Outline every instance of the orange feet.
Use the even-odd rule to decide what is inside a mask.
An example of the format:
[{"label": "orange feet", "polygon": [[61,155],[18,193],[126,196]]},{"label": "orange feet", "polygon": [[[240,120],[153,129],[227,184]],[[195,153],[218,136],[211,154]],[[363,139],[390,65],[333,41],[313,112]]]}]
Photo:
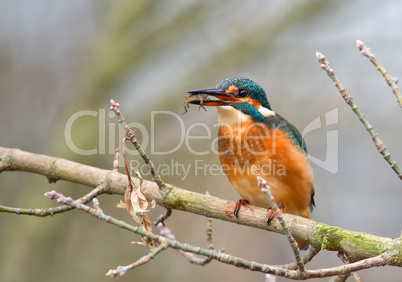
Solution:
[{"label": "orange feet", "polygon": [[238,218],[238,216],[240,209],[242,205],[249,204],[249,202],[248,201],[244,199],[241,199],[237,201],[235,206],[234,213],[235,217]]},{"label": "orange feet", "polygon": [[[274,212],[272,207],[268,208],[269,213],[267,221],[268,226],[269,225],[271,225],[271,223],[274,218],[275,217]],[[284,212],[284,209],[285,207],[283,203],[279,208],[281,212]]]}]

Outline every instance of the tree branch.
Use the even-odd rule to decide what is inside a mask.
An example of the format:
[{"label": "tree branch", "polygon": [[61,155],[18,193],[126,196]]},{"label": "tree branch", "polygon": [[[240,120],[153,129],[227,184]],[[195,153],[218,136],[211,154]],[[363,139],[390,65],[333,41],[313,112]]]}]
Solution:
[{"label": "tree branch", "polygon": [[319,278],[343,274],[368,268],[387,265],[391,264],[394,255],[387,251],[380,255],[342,266],[316,270],[307,270],[303,272],[296,270],[291,270],[264,264],[253,262],[226,254],[215,251],[193,246],[168,239],[168,238],[156,235],[138,227],[133,226],[122,221],[105,214],[101,210],[84,205],[64,196],[56,191],[52,191],[44,194],[51,199],[55,199],[59,202],[85,212],[96,218],[143,236],[148,238],[153,241],[157,242],[160,246],[156,248],[150,253],[134,263],[125,267],[119,267],[118,269],[109,271],[106,275],[114,277],[119,274],[123,274],[127,271],[135,267],[146,263],[159,253],[169,247],[175,249],[196,254],[210,258],[226,264],[232,265],[237,267],[276,275],[298,280],[300,279]]},{"label": "tree branch", "polygon": [[[313,247],[333,251],[340,251],[346,254],[350,262],[379,256],[385,252],[393,251],[389,265],[402,266],[402,242],[401,238],[394,239],[346,230],[289,214],[283,214],[282,216],[292,234],[296,237],[308,241]],[[0,171],[24,171],[44,175],[53,182],[59,180],[64,180],[85,185],[91,187],[104,186],[107,193],[124,195],[127,184],[127,176],[114,171],[105,170],[58,158],[26,152],[18,149],[12,149],[0,147]],[[166,184],[168,191],[163,197],[160,193],[158,185],[154,182],[144,180],[142,184],[143,191],[148,200],[154,199],[157,204],[165,207],[197,214],[212,218],[218,219],[283,234],[282,226],[275,220],[268,226],[265,221],[266,213],[265,209],[248,205],[242,208],[242,212],[238,219],[233,216],[234,202],[200,194],[182,189],[172,185]],[[139,179],[133,178],[134,183],[139,186]]]}]

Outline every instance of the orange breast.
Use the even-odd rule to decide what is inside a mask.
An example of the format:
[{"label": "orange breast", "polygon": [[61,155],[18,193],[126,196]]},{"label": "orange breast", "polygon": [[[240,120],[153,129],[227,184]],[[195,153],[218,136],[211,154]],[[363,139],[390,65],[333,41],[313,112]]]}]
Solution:
[{"label": "orange breast", "polygon": [[310,203],[313,186],[312,179],[312,173],[307,159],[302,151],[288,139],[287,133],[280,129],[270,129],[261,123],[253,123],[252,120],[243,122],[239,125],[222,125],[219,130],[218,150],[222,167],[230,181],[242,198],[247,200],[254,205],[267,208],[270,206],[265,194],[263,194],[257,184],[257,176],[263,177],[270,186],[273,195],[278,205],[285,204],[285,212],[311,218],[310,209]]}]

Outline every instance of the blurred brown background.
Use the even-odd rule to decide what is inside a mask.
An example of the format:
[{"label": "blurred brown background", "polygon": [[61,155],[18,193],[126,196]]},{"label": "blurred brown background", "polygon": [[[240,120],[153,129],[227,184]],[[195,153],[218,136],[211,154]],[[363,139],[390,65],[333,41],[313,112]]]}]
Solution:
[{"label": "blurred brown background", "polygon": [[[322,127],[308,133],[305,137],[311,155],[324,161],[327,155],[327,131],[338,135],[329,149],[337,157],[329,160],[334,172],[313,163],[316,192],[316,220],[343,228],[389,237],[400,237],[402,223],[401,182],[376,150],[366,131],[317,62],[314,51],[320,51],[326,55],[336,73],[400,165],[402,161],[401,134],[401,111],[391,90],[380,74],[355,47],[355,39],[363,40],[392,75],[402,78],[400,1],[237,1],[59,1],[1,1],[0,18],[0,145],[64,158],[103,168],[111,168],[114,148],[119,142],[116,119],[108,114],[109,98],[118,101],[127,120],[144,129],[140,137],[155,164],[182,164],[191,167],[188,177],[170,170],[163,177],[166,182],[191,190],[237,201],[239,197],[224,176],[205,175],[195,169],[195,164],[210,165],[220,162],[215,154],[195,155],[184,144],[172,153],[163,155],[151,154],[151,129],[154,125],[154,150],[160,151],[173,149],[183,137],[179,121],[172,115],[155,115],[155,111],[167,111],[182,115],[185,91],[214,86],[223,79],[235,76],[250,77],[264,87],[274,110],[284,116],[302,131],[312,120],[321,119]],[[148,252],[144,247],[129,244],[140,238],[77,211],[73,211],[45,219],[0,213],[0,281],[111,281],[105,274],[108,269],[131,263]],[[245,281],[264,281],[264,275],[227,266],[214,262],[204,267],[192,266],[173,250],[167,250],[150,263],[116,279],[120,281]],[[271,264],[287,263],[293,259],[291,249],[283,236],[214,220],[214,242],[217,248],[225,248],[228,253],[251,260]],[[62,182],[50,185],[44,177],[20,172],[5,172],[0,175],[0,204],[25,208],[45,208],[56,205],[42,195],[54,188],[68,196],[78,197],[88,192],[88,187]],[[179,241],[206,247],[205,218],[175,210],[167,223]],[[211,151],[211,142],[216,136],[217,113],[211,108],[206,112],[190,106],[189,112],[182,117],[186,131],[194,122],[204,122],[212,131],[210,140],[190,140],[191,149],[198,151]],[[363,281],[396,281],[401,275],[400,268],[372,268],[359,273]],[[105,211],[128,222],[134,223],[125,212],[114,207],[121,197],[115,196],[100,196],[100,203]],[[309,264],[309,268],[329,267],[341,264],[335,253],[323,251]],[[86,115],[74,120],[70,137],[74,145],[83,150],[97,149],[93,155],[82,155],[70,148],[65,132],[70,118],[81,111]],[[335,124],[325,126],[325,113],[337,108]],[[206,135],[205,129],[197,126],[189,135]],[[150,215],[154,219],[164,210],[158,207]],[[139,161],[139,156],[130,156],[132,160]]]}]

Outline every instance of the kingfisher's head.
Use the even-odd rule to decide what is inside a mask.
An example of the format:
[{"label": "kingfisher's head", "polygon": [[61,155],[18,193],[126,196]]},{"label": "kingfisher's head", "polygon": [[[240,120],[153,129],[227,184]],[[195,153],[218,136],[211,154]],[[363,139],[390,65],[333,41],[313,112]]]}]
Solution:
[{"label": "kingfisher's head", "polygon": [[[250,118],[255,121],[263,121],[265,117],[275,115],[271,108],[264,90],[262,87],[250,79],[241,77],[237,77],[224,80],[218,84],[216,88],[211,88],[189,91],[190,95],[185,98],[189,103],[207,106],[216,106],[218,111],[220,122],[232,123],[240,117]],[[207,96],[211,96],[217,99],[210,98]]]}]

